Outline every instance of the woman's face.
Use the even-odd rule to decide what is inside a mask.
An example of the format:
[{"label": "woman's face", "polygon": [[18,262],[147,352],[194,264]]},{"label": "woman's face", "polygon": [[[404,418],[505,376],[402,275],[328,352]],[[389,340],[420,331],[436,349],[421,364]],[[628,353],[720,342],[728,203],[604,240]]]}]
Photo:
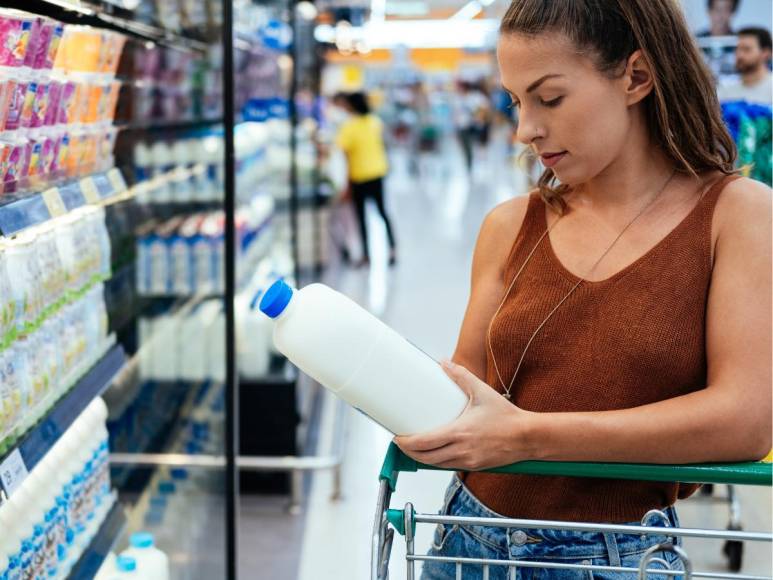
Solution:
[{"label": "woman's face", "polygon": [[619,79],[611,79],[598,71],[589,57],[578,54],[569,40],[561,34],[544,34],[534,37],[504,33],[500,38],[497,52],[503,88],[509,93],[519,113],[517,139],[532,148],[546,167],[550,167],[561,182],[567,184],[578,184],[588,181],[600,173],[615,160],[623,148],[632,122],[630,109],[623,82]]}]

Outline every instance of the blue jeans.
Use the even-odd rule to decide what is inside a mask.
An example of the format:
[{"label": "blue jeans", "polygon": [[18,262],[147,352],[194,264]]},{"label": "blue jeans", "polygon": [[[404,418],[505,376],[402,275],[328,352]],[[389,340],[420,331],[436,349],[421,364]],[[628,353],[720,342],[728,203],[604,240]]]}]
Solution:
[{"label": "blue jeans", "polygon": [[[637,568],[645,551],[654,544],[674,542],[674,538],[665,536],[555,530],[502,528],[483,526],[463,526],[438,524],[429,556],[460,558],[474,558],[614,566]],[[455,475],[446,493],[442,515],[495,518],[504,517],[486,508]],[[561,569],[529,568],[518,566],[516,570],[516,580],[548,579],[553,580],[631,580],[636,578],[635,574],[627,573]],[[443,562],[425,562],[421,580],[453,580],[457,578],[455,564]],[[462,574],[463,580],[479,580],[484,576],[481,565],[463,565]],[[508,566],[489,566],[489,580],[510,580]],[[681,568],[674,553],[667,551],[656,554],[677,569]],[[678,527],[679,523],[673,506],[664,510],[672,526]],[[646,523],[652,526],[665,526],[657,517]],[[648,580],[666,580],[666,575],[651,575]],[[656,562],[652,562],[650,569],[663,568]],[[642,525],[639,521],[630,525]]]}]

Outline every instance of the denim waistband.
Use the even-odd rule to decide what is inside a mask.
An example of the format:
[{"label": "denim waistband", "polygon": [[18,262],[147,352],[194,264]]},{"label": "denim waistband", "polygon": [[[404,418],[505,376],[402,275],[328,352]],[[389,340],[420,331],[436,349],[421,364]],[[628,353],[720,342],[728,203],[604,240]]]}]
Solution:
[{"label": "denim waistband", "polygon": [[[677,538],[661,535],[630,533],[608,533],[585,531],[479,526],[463,525],[463,529],[478,541],[491,548],[501,551],[504,557],[560,559],[585,559],[607,557],[612,565],[619,564],[621,556],[642,553],[654,544],[669,542],[680,543]],[[446,492],[443,511],[444,515],[473,517],[496,518],[505,517],[488,508],[470,492],[456,474]],[[679,527],[676,511],[671,506],[661,510],[668,519],[668,525],[659,517],[651,517],[645,524],[654,527]],[[631,522],[623,525],[642,525],[642,522]]]}]

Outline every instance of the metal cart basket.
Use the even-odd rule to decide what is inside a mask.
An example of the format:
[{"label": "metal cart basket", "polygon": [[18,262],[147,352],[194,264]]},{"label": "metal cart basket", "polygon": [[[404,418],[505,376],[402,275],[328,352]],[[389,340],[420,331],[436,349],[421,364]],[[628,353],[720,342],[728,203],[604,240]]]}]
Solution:
[{"label": "metal cart basket", "polygon": [[[509,580],[518,578],[518,569],[534,568],[565,570],[588,571],[625,573],[627,577],[645,579],[650,574],[671,578],[717,578],[741,580],[756,580],[770,577],[697,571],[684,549],[672,542],[654,545],[644,553],[638,567],[611,566],[518,560],[498,560],[428,556],[415,553],[414,541],[417,524],[461,526],[485,526],[527,529],[543,529],[664,536],[664,527],[647,525],[657,518],[669,526],[669,521],[663,512],[654,510],[645,515],[640,526],[499,518],[475,518],[417,513],[410,502],[402,509],[390,509],[391,494],[395,491],[399,473],[441,469],[413,461],[392,442],[389,448],[380,473],[380,487],[372,537],[371,580],[387,580],[389,573],[389,561],[395,531],[404,536],[406,541],[407,579],[416,579],[416,562],[436,561],[454,564],[457,580],[467,579],[467,572],[476,569],[487,580],[493,569],[505,567]],[[716,483],[771,486],[772,464],[763,462],[723,464],[671,465],[526,461],[486,471],[500,473],[605,478],[692,483]],[[668,537],[715,539],[736,542],[773,542],[772,533],[678,528],[670,527]],[[666,552],[675,553],[674,565],[657,555]]]}]

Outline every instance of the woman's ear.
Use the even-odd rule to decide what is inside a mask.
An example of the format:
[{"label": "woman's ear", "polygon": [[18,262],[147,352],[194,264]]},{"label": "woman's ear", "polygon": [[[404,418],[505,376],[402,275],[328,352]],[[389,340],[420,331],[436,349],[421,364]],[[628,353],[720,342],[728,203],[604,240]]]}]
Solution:
[{"label": "woman's ear", "polygon": [[625,88],[628,104],[633,105],[643,100],[653,89],[653,76],[652,71],[641,50],[636,50],[629,58],[627,62],[624,76]]}]

